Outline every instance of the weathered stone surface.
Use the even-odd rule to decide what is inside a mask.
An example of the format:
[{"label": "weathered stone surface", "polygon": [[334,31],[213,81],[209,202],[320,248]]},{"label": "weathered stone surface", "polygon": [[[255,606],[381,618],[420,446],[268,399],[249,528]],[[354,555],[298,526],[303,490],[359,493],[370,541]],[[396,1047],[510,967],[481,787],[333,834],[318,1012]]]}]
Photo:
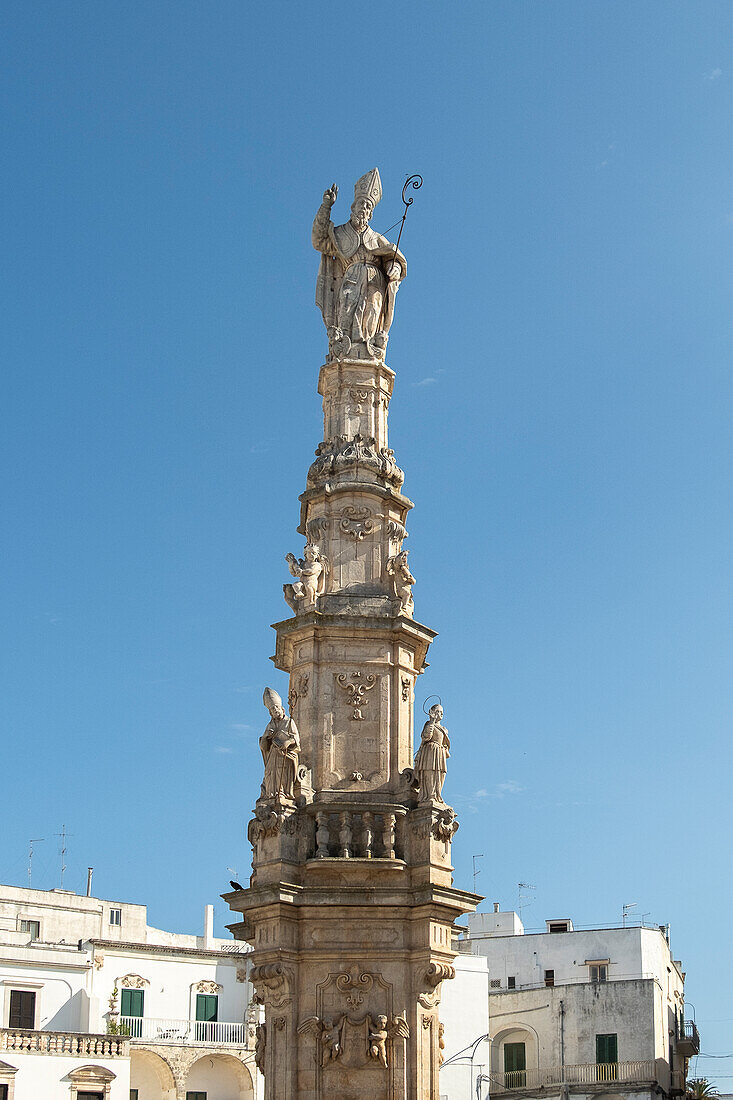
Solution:
[{"label": "weathered stone surface", "polygon": [[[256,1058],[265,1075],[267,1100],[437,1100],[441,1045],[439,1006],[442,982],[453,978],[452,924],[479,900],[453,887],[450,848],[459,822],[441,797],[449,746],[440,708],[433,707],[413,766],[414,689],[436,632],[414,620],[413,579],[403,546],[411,502],[402,493],[403,475],[389,446],[387,416],[395,376],[382,360],[388,327],[385,303],[405,271],[399,252],[394,281],[388,261],[390,245],[369,230],[332,226],[328,215],[336,189],[326,193],[314,227],[314,242],[324,255],[318,292],[331,343],[330,356],[319,375],[325,428],[301,498],[300,531],[307,540],[303,558],[287,557],[295,583],[284,587],[293,616],[276,623],[275,666],[288,675],[289,719],[273,710],[263,753],[275,751],[275,735],[297,734],[299,755],[292,780],[287,766],[271,766],[247,834],[254,849],[250,887],[224,896],[241,919],[231,930],[254,947],[252,981],[266,1018],[257,1034]],[[356,212],[369,206],[360,200],[381,191],[377,173],[369,173],[357,185]],[[359,247],[349,252],[352,234],[361,235]]]}]

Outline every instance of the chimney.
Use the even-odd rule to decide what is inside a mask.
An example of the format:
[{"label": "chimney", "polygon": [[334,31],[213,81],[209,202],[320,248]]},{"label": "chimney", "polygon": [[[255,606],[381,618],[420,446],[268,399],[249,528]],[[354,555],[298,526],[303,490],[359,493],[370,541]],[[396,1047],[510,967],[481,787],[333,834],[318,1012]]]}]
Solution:
[{"label": "chimney", "polygon": [[493,905],[494,913],[499,913],[500,911],[500,903],[498,902],[494,902]]},{"label": "chimney", "polygon": [[88,867],[88,872],[86,894],[87,897],[91,897],[92,881],[93,871],[93,867]]},{"label": "chimney", "polygon": [[213,949],[214,945],[214,908],[213,903],[205,906],[204,929],[204,949]]}]

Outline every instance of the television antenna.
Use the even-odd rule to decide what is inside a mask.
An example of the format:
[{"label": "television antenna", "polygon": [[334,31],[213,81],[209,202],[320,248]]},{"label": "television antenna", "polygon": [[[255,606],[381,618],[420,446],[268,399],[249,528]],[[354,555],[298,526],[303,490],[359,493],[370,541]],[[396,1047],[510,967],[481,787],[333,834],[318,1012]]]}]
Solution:
[{"label": "television antenna", "polygon": [[67,868],[65,860],[67,852],[67,840],[72,834],[67,834],[65,824],[62,824],[62,832],[54,835],[61,839],[60,858],[61,856],[61,868],[60,887],[63,891],[64,878],[64,874]]},{"label": "television antenna", "polygon": [[623,927],[626,927],[626,924],[629,912],[632,908],[636,907],[638,903],[628,903],[623,905],[622,910],[622,921]]},{"label": "television antenna", "polygon": [[474,895],[476,892],[476,880],[478,876],[481,872],[477,867],[476,861],[483,858],[483,853],[479,854],[475,854],[472,856],[473,866],[473,889]]},{"label": "television antenna", "polygon": [[518,885],[518,914],[521,921],[523,908],[529,907],[532,903],[528,901],[526,891],[535,891],[537,886],[521,882]]},{"label": "television antenna", "polygon": [[29,840],[28,867],[28,888],[31,889],[32,873],[32,860],[34,852],[33,845],[44,841],[46,838],[37,838]]}]

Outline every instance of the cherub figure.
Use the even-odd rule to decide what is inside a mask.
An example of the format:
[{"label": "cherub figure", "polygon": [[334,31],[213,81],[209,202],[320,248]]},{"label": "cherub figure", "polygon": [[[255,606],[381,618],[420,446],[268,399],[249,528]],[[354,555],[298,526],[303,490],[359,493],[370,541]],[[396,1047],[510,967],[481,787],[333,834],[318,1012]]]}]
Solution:
[{"label": "cherub figure", "polygon": [[329,570],[329,563],[327,558],[314,543],[308,542],[304,549],[304,559],[297,559],[291,552],[285,556],[291,575],[299,579],[293,584],[283,585],[284,599],[294,611],[315,609],[317,597],[324,593],[326,580]]},{"label": "cherub figure", "polygon": [[383,1015],[379,1015],[375,1018],[369,1016],[368,1044],[368,1052],[370,1057],[378,1061],[386,1068],[388,1064],[387,1061],[386,1044],[389,1034],[387,1027],[387,1017]]},{"label": "cherub figure", "polygon": [[336,1061],[342,1053],[343,1047],[343,1027],[345,1016],[341,1015],[335,1022],[333,1018],[328,1018],[323,1021],[320,1041],[321,1045],[321,1065],[326,1066],[329,1062]]},{"label": "cherub figure", "polygon": [[400,602],[400,613],[412,619],[414,611],[414,602],[412,594],[412,586],[416,582],[410,571],[407,561],[409,551],[404,550],[399,553],[387,559],[386,566],[387,573],[391,577],[395,596]]}]

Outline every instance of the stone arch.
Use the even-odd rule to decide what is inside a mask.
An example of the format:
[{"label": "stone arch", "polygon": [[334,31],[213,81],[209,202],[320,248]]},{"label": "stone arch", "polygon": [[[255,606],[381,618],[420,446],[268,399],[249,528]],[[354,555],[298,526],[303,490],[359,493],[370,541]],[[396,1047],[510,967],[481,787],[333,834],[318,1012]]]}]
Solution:
[{"label": "stone arch", "polygon": [[254,1075],[254,1062],[251,1066],[232,1054],[207,1052],[190,1063],[186,1076],[185,1091],[206,1091],[208,1100],[252,1100],[256,1094]]},{"label": "stone arch", "polygon": [[157,1082],[158,1090],[157,1097],[154,1092],[150,1100],[175,1100],[176,1094],[176,1081],[172,1067],[162,1055],[154,1051],[133,1046],[130,1053],[130,1087],[139,1089],[142,1095],[147,1096],[151,1091],[151,1082]]},{"label": "stone arch", "polygon": [[503,1049],[505,1042],[525,1042],[526,1070],[539,1070],[541,1055],[539,1037],[536,1029],[525,1021],[510,1021],[503,1021],[499,1029],[491,1038],[491,1073],[504,1073],[504,1062]]}]

